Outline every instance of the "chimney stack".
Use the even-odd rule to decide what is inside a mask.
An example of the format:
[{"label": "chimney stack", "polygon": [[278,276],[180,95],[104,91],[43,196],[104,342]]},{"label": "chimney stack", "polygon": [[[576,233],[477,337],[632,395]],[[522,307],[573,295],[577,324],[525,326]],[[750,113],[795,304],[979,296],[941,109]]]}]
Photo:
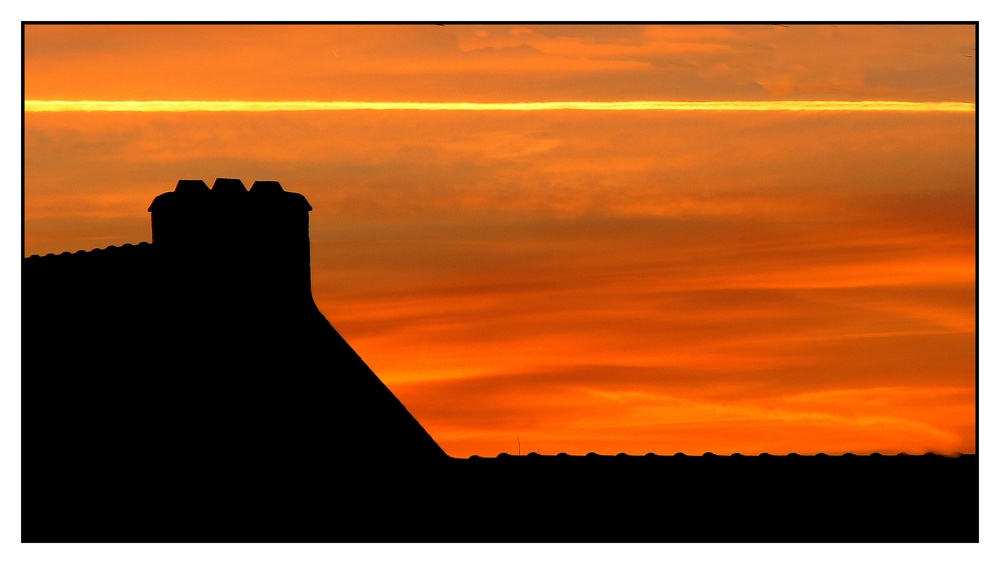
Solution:
[{"label": "chimney stack", "polygon": [[300,302],[311,303],[308,211],[312,209],[305,197],[297,193],[286,192],[276,180],[255,181],[248,191],[240,179],[218,177],[210,190],[203,180],[179,180],[174,191],[157,196],[148,209],[151,213],[153,248],[164,258],[175,290],[211,297],[213,305],[240,307],[252,304],[257,308],[271,303],[281,308]]}]

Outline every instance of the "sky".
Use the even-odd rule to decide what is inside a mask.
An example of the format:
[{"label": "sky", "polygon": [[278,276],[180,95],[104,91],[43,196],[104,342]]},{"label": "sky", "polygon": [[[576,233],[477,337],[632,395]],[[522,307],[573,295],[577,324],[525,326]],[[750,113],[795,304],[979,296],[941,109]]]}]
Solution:
[{"label": "sky", "polygon": [[[24,255],[55,253],[150,241],[148,204],[180,179],[273,179],[310,200],[313,295],[325,316],[450,455],[630,453],[951,453],[976,451],[976,34],[970,25],[599,25],[167,26],[29,25],[24,28]],[[34,101],[112,101],[101,110],[72,104],[54,112]],[[178,108],[118,105],[125,100],[193,102]],[[374,102],[302,110],[289,102]],[[620,109],[635,100],[657,102],[648,109]]]}]

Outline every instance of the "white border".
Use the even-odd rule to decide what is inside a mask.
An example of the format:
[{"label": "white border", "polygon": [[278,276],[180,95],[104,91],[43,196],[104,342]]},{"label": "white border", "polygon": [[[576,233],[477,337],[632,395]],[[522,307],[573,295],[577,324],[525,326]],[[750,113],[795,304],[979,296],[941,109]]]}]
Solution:
[{"label": "white border", "polygon": [[[503,544],[488,547],[461,545],[20,545],[20,257],[20,185],[0,191],[3,293],[1,341],[3,387],[0,392],[4,462],[0,467],[3,487],[0,494],[2,517],[1,562],[97,562],[104,563],[167,562],[324,562],[347,556],[349,562],[381,562],[396,558],[450,562],[552,561],[570,558],[603,563],[631,556],[670,555],[683,557],[684,561],[713,562],[723,558],[765,559],[769,562],[841,562],[848,558],[865,562],[893,557],[919,561],[983,561],[1000,529],[996,509],[996,489],[988,479],[981,482],[981,542],[977,545],[826,545],[822,547],[791,545],[584,545],[580,546]],[[518,0],[490,6],[471,2],[379,2],[322,4],[303,0],[245,4],[234,10],[233,4],[210,5],[202,1],[180,0],[154,7],[147,4],[116,2],[71,2],[21,3],[3,10],[13,16],[3,21],[120,21],[125,20],[212,21],[302,20],[345,21],[462,21],[473,20],[582,21],[796,21],[980,21],[980,52],[989,54],[991,26],[983,23],[986,2],[936,2],[933,8],[910,2],[843,1],[826,6],[803,2],[735,2],[657,3],[646,0],[624,0],[596,5]],[[980,375],[980,448],[981,476],[996,476],[995,424],[990,415],[995,396],[990,376],[995,375],[996,311],[995,284],[997,244],[995,178],[989,157],[980,161]],[[4,90],[7,111],[0,113],[4,170],[11,175],[20,169],[20,113],[20,90],[10,86]],[[984,94],[995,92],[992,65],[980,64],[980,155],[995,155],[992,108]],[[9,25],[2,37],[6,76],[20,76],[20,26]]]}]

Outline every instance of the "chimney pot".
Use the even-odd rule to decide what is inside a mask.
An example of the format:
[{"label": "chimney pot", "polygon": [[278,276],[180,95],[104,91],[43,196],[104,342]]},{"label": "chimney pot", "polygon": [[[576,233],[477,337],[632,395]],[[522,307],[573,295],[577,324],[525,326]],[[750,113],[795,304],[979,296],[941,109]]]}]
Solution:
[{"label": "chimney pot", "polygon": [[175,188],[174,192],[180,194],[195,194],[208,193],[209,189],[207,185],[204,181],[199,179],[200,180],[179,180]]},{"label": "chimney pot", "polygon": [[250,193],[254,194],[269,195],[281,193],[284,193],[283,188],[278,181],[266,180],[256,180],[250,188]]},{"label": "chimney pot", "polygon": [[218,194],[226,195],[237,194],[244,194],[248,191],[240,179],[232,178],[217,178],[212,187],[212,192]]}]

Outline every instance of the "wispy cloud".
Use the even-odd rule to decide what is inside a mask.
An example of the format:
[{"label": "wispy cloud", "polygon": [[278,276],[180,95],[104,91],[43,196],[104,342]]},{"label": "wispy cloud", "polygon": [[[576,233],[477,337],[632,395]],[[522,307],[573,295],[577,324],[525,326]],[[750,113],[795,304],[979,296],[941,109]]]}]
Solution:
[{"label": "wispy cloud", "polygon": [[[976,152],[972,26],[278,26],[265,28],[232,26],[26,26],[25,35],[24,233],[26,254],[68,251],[149,240],[148,202],[183,178],[273,179],[310,199],[313,293],[322,311],[449,453],[460,456],[515,450],[515,437],[544,452],[800,452],[970,450],[975,446]],[[33,111],[61,99],[67,111]],[[97,100],[100,111],[80,111],[84,100]]]},{"label": "wispy cloud", "polygon": [[913,112],[975,112],[975,105],[971,103],[953,102],[861,101],[717,101],[701,102],[679,101],[557,101],[535,102],[380,102],[352,101],[295,101],[147,100],[143,101],[125,100],[113,101],[91,100],[26,100],[23,108],[28,112],[241,112],[401,110],[422,111],[615,111],[816,111]]}]

